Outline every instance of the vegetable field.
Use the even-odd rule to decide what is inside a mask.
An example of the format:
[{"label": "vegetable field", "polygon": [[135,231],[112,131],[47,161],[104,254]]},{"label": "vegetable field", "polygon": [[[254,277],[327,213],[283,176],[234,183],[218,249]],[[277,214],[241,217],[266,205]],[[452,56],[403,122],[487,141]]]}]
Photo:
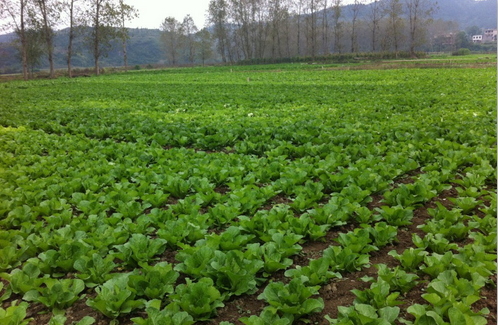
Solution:
[{"label": "vegetable field", "polygon": [[419,69],[346,71],[308,65],[191,68],[140,72],[85,78],[0,83],[0,324],[124,324],[153,325],[224,324],[274,325],[297,324],[496,324],[497,125],[496,68],[456,69]]}]

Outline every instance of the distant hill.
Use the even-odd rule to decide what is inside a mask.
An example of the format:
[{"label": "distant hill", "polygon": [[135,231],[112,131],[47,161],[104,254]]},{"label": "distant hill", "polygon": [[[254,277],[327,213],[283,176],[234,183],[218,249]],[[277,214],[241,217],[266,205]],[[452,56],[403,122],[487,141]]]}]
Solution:
[{"label": "distant hill", "polygon": [[435,19],[449,20],[456,21],[462,30],[472,26],[476,26],[480,28],[497,28],[497,1],[495,0],[480,1],[470,0],[437,0],[439,9],[434,16]]},{"label": "distant hill", "polygon": [[[143,64],[152,64],[157,63],[162,60],[162,52],[160,46],[160,31],[156,29],[129,29],[130,38],[127,42],[128,64],[131,66]],[[87,46],[85,46],[83,37],[77,37],[74,45],[75,55],[72,60],[73,66],[78,67],[87,67],[93,65],[93,60],[92,53],[87,50]],[[66,66],[66,58],[69,29],[65,29],[58,32],[55,38],[54,45],[56,49],[55,62],[56,66]],[[120,43],[116,41],[113,45],[113,50],[110,51],[107,57],[102,58],[102,66],[119,66],[123,65],[123,58],[122,47]]]},{"label": "distant hill", "polygon": [[[474,25],[480,28],[497,28],[497,0],[478,1],[472,0],[437,0],[438,8],[433,17],[436,20],[455,21],[462,31]],[[160,37],[161,32],[157,29],[129,29],[130,39],[128,43],[128,60],[129,66],[155,64],[165,61],[164,52],[161,48]],[[15,50],[10,43],[16,37],[12,34],[0,35],[0,72],[20,71],[20,63]],[[93,58],[84,43],[83,36],[75,39],[73,63],[73,67],[93,67]],[[66,52],[68,36],[68,28],[58,32],[54,40],[55,50],[55,64],[57,68],[66,68]],[[123,57],[120,44],[116,42],[108,56],[101,59],[102,66],[123,66]],[[342,19],[348,22],[351,18],[351,4],[342,9]],[[370,5],[366,5],[360,13],[359,19],[366,19]],[[47,59],[42,58],[43,66]]]},{"label": "distant hill", "polygon": [[[163,60],[160,42],[160,31],[149,29],[129,29],[130,38],[127,43],[128,61],[129,66],[160,63]],[[8,72],[19,71],[21,68],[17,52],[10,42],[15,39],[15,34],[11,33],[12,34],[0,35],[0,71]],[[90,67],[94,65],[93,60],[92,53],[88,51],[84,43],[84,37],[80,36],[75,39],[73,46],[72,66],[76,68],[81,67]],[[54,63],[57,68],[64,68],[67,66],[66,59],[69,28],[58,31],[54,39]],[[124,65],[123,60],[122,45],[118,42],[114,42],[113,49],[109,52],[108,56],[101,59],[102,66],[120,66]],[[43,69],[47,58],[42,58]]]},{"label": "distant hill", "polygon": [[[474,0],[435,0],[437,3],[438,9],[433,16],[434,20],[438,20],[438,19],[457,22],[462,30],[472,26],[476,26],[480,28],[497,28],[497,0],[491,0],[478,1]],[[346,5],[343,9],[341,14],[346,21],[352,19],[352,13],[350,9],[353,5]],[[370,4],[368,4],[360,11],[359,18],[366,18],[370,10]]]}]

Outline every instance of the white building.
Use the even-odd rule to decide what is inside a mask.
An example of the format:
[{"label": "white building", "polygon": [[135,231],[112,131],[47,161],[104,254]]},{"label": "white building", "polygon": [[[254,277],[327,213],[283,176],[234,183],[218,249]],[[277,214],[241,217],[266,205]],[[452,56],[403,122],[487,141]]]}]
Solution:
[{"label": "white building", "polygon": [[483,35],[473,35],[472,38],[472,42],[475,43],[481,43],[483,39]]}]

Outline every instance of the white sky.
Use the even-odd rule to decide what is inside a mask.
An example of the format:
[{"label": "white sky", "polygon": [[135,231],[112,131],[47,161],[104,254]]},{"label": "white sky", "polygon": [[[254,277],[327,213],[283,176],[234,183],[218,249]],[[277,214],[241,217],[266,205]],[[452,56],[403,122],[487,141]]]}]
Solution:
[{"label": "white sky", "polygon": [[[206,15],[210,0],[163,0],[159,2],[156,0],[125,0],[125,3],[132,5],[139,11],[139,17],[128,23],[127,26],[134,28],[141,28],[158,29],[166,17],[172,16],[181,22],[188,13],[192,16],[195,23],[198,28],[201,29],[205,27]],[[343,0],[343,5],[352,3],[355,0]],[[0,20],[0,25],[1,25],[9,20]],[[8,32],[9,30],[0,30],[0,34]],[[370,2],[367,0],[366,3]]]},{"label": "white sky", "polygon": [[126,3],[135,7],[139,12],[139,17],[127,24],[131,27],[137,27],[154,29],[158,29],[166,17],[172,16],[181,22],[187,14],[191,15],[197,27],[200,29],[204,27],[206,11],[207,11],[210,0],[164,0],[160,1],[154,0],[125,0]]},{"label": "white sky", "polygon": [[[196,25],[200,29],[205,27],[206,14],[210,0],[164,0],[160,1],[154,0],[125,0],[125,3],[132,5],[139,11],[139,17],[128,23],[129,27],[157,29],[166,17],[172,16],[181,22],[187,14],[191,15]],[[343,3],[348,4],[355,0],[344,0]]]}]

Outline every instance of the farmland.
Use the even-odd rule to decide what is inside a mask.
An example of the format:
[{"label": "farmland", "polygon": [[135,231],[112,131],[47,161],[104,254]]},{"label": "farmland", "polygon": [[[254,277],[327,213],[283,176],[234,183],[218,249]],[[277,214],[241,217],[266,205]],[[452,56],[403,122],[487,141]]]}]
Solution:
[{"label": "farmland", "polygon": [[302,324],[308,320],[313,324],[387,324],[405,322],[419,324],[496,324],[496,217],[497,213],[496,92],[496,68],[397,69],[348,71],[309,65],[268,66],[214,67],[144,71],[87,78],[0,82],[0,319],[3,324],[118,324]]}]

